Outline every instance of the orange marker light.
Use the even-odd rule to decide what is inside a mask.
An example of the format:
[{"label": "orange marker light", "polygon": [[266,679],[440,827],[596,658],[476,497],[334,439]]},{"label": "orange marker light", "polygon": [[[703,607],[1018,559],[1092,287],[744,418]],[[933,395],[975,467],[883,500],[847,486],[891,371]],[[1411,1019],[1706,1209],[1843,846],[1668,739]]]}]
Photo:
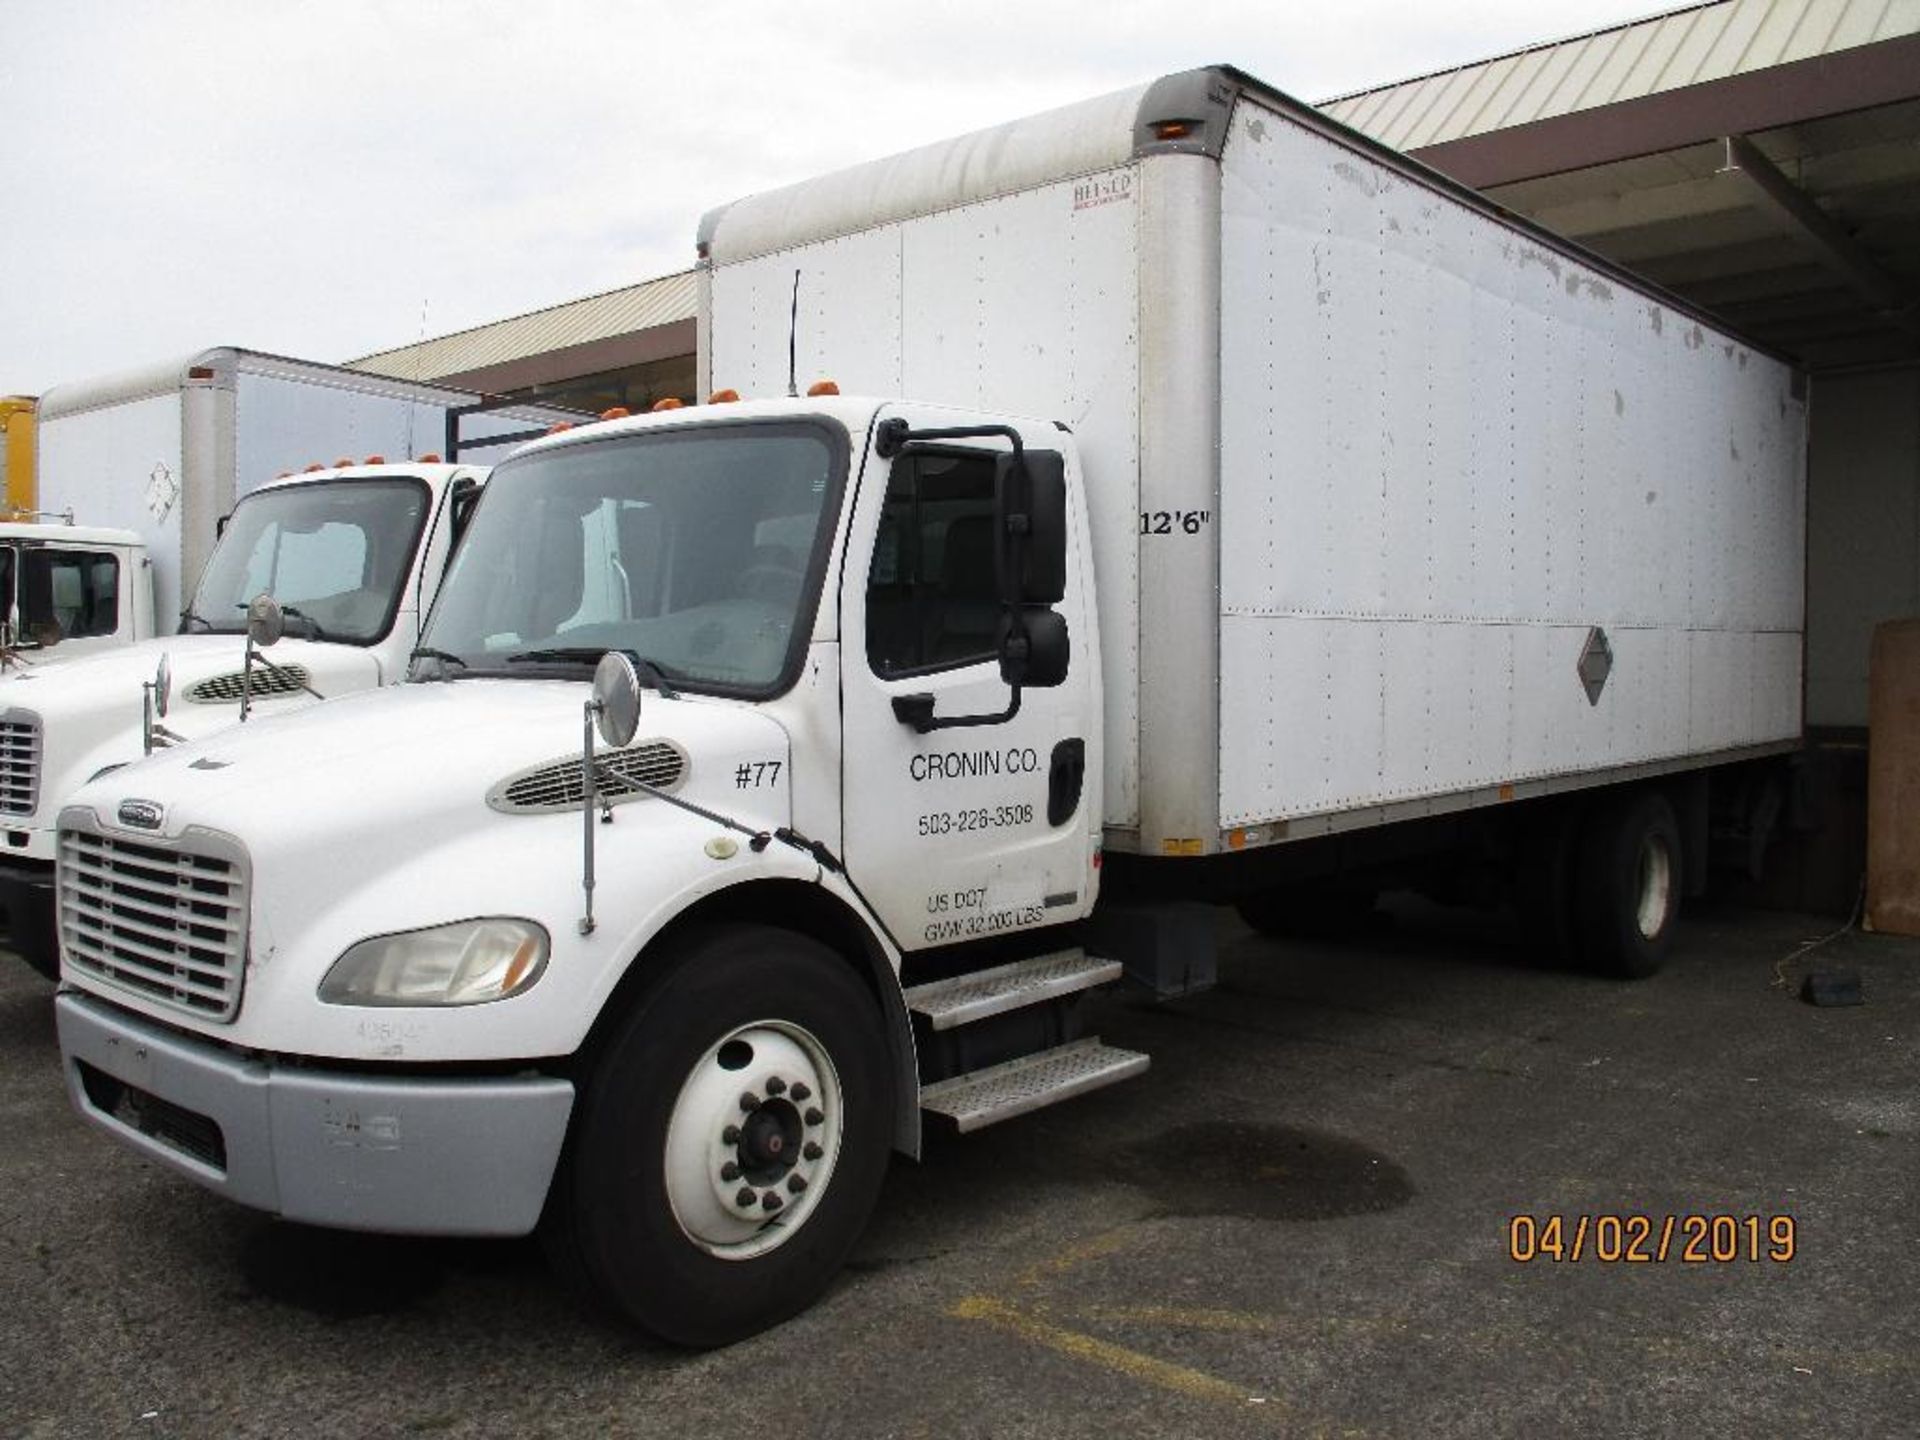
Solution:
[{"label": "orange marker light", "polygon": [[1154,123],[1152,127],[1157,140],[1164,142],[1186,138],[1192,134],[1194,127],[1193,122],[1182,120],[1168,120]]},{"label": "orange marker light", "polygon": [[545,433],[550,435],[562,433],[575,427],[572,421],[559,421],[549,426]]},{"label": "orange marker light", "polygon": [[435,464],[442,463],[442,458],[438,452],[427,452],[419,458],[419,463],[428,464]]},{"label": "orange marker light", "polygon": [[730,388],[723,388],[714,392],[710,395],[707,404],[738,403],[741,398],[737,390]]},{"label": "orange marker light", "polygon": [[809,386],[806,393],[808,397],[813,398],[828,396],[836,396],[840,394],[840,389],[835,381],[828,379],[822,379]]},{"label": "orange marker light", "polygon": [[631,413],[629,409],[623,406],[616,405],[600,412],[599,418],[603,421],[609,421],[629,417]]},{"label": "orange marker light", "polygon": [[327,467],[317,462],[304,466],[304,473],[312,473],[324,470]]},{"label": "orange marker light", "polygon": [[355,463],[351,457],[343,457],[336,459],[333,463],[333,468],[343,468],[351,466]]},{"label": "orange marker light", "polygon": [[651,410],[655,413],[674,410],[684,407],[684,402],[676,397],[665,397],[653,403]]},{"label": "orange marker light", "polygon": [[367,465],[382,465],[386,463],[384,455],[375,454],[367,456],[363,463]]}]

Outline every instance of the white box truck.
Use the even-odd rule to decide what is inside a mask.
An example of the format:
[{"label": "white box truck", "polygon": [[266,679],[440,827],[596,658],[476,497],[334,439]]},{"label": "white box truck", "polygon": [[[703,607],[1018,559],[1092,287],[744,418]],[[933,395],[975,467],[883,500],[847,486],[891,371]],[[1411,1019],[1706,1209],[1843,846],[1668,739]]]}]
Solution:
[{"label": "white box truck", "polygon": [[[674,409],[537,441],[497,467],[430,619],[417,679],[175,751],[86,787],[60,817],[60,1038],[79,1112],[136,1150],[236,1201],[310,1223],[381,1231],[510,1235],[542,1228],[564,1268],[635,1322],[679,1343],[720,1344],[795,1313],[825,1286],[865,1224],[892,1149],[917,1154],[924,1116],[966,1131],[1139,1073],[1148,1062],[1082,1033],[1085,993],[1122,970],[1091,941],[1101,904],[1132,902],[1126,935],[1178,939],[1156,897],[1255,895],[1290,876],[1545,854],[1521,832],[1562,836],[1546,876],[1596,963],[1644,970],[1666,943],[1710,780],[1797,743],[1804,401],[1792,370],[1586,255],[1230,69],[1190,73],[727,207],[704,223],[702,357],[715,383],[791,395],[789,347],[866,397],[827,393]],[[1165,990],[1182,956],[1169,944],[1132,946],[1123,959]],[[193,915],[157,901],[191,886]]]},{"label": "white box truck", "polygon": [[557,418],[582,418],[542,408],[490,411],[479,394],[230,347],[216,347],[145,367],[52,387],[38,403],[38,510],[68,512],[85,524],[131,530],[144,538],[151,556],[155,606],[169,628],[189,598],[216,540],[216,525],[248,491],[281,474],[315,465],[351,464],[374,454],[400,462],[432,454],[484,463],[506,452],[503,439],[524,438]]},{"label": "white box truck", "polygon": [[[58,966],[53,895],[56,818],[70,794],[91,778],[141,758],[152,746],[199,738],[243,719],[402,678],[461,524],[488,471],[465,456],[492,457],[556,424],[587,418],[576,412],[537,405],[503,405],[476,394],[222,347],[136,371],[54,388],[40,401],[40,501],[124,524],[128,549],[117,557],[104,543],[62,558],[25,560],[26,597],[51,594],[54,616],[105,614],[116,576],[150,555],[162,612],[180,634],[155,640],[149,608],[140,644],[0,676],[0,941],[48,977]],[[257,665],[243,643],[246,603],[268,592],[290,607],[291,638],[279,665]],[[143,694],[164,656],[179,704],[156,730],[143,721]],[[318,462],[343,450],[404,463]],[[79,641],[36,653],[57,658]]]},{"label": "white box truck", "polygon": [[36,462],[37,401],[31,396],[0,396],[0,593],[0,667],[83,654],[153,635],[151,569],[142,539],[131,531],[77,525],[74,512],[47,512],[40,509]]}]

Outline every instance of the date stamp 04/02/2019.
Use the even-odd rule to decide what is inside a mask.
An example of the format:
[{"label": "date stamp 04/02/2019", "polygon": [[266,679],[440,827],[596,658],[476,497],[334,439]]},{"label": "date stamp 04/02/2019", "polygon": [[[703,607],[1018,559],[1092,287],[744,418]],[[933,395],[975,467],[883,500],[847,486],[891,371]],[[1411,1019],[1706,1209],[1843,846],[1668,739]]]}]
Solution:
[{"label": "date stamp 04/02/2019", "polygon": [[1572,1215],[1513,1214],[1506,1223],[1508,1256],[1514,1262],[1633,1264],[1676,1263],[1698,1265],[1769,1262],[1779,1264],[1791,1263],[1797,1252],[1797,1224],[1792,1215],[1595,1213]]}]

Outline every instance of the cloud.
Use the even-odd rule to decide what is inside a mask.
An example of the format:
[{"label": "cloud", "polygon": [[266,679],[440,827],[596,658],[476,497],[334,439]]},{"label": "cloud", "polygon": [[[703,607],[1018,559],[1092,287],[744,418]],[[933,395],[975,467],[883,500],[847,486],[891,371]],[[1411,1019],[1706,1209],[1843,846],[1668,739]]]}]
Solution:
[{"label": "cloud", "polygon": [[785,5],[430,4],[356,0],[259,5],[230,0],[69,1],[14,10],[0,55],[0,131],[9,137],[5,222],[0,228],[0,391],[35,393],[54,384],[220,343],[336,360],[618,286],[691,264],[694,228],[705,209],[753,192],[1210,61],[1229,60],[1305,98],[1321,98],[1640,14],[1639,5],[1603,0],[1568,6],[1546,34],[1538,4],[1476,0],[1443,10],[1350,0],[1334,24],[1317,10],[1250,3],[1073,5],[793,0]]}]

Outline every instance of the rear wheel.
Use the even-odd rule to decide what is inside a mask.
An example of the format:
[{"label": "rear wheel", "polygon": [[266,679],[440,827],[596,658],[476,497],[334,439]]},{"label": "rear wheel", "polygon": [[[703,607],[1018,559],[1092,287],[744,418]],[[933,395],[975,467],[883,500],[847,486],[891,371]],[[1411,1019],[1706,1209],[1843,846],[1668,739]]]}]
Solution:
[{"label": "rear wheel", "polygon": [[809,939],[772,928],[739,926],[704,933],[687,943],[619,1025],[594,1065],[548,1219],[569,1265],[605,1305],[664,1339],[696,1347],[730,1343],[792,1316],[814,1300],[837,1272],[865,1224],[885,1175],[892,1113],[892,1079],[879,1009],[848,963]]},{"label": "rear wheel", "polygon": [[1578,942],[1583,963],[1599,973],[1635,978],[1649,976],[1662,968],[1670,948],[1681,895],[1681,839],[1671,804],[1656,790],[1623,795],[1599,810],[1590,821],[1581,845],[1576,885]]}]

